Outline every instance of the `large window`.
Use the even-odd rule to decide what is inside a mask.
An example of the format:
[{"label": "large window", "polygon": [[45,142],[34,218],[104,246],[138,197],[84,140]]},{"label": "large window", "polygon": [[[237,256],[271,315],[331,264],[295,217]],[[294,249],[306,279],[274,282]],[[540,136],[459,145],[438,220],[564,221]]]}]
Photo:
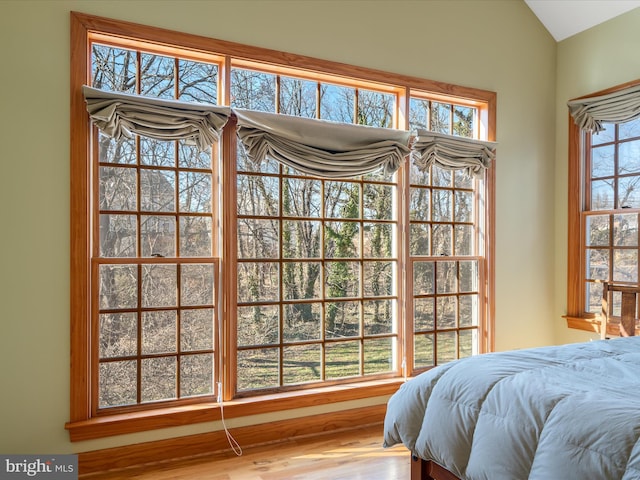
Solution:
[{"label": "large window", "polygon": [[[638,274],[638,263],[640,251],[639,223],[640,203],[640,118],[629,118],[614,122],[600,121],[601,131],[580,130],[572,119],[570,125],[571,146],[570,151],[570,178],[569,219],[574,228],[569,228],[569,276],[568,319],[569,325],[578,328],[597,331],[600,327],[599,316],[602,309],[602,282],[637,285],[640,280]],[[613,315],[620,315],[621,298],[619,294],[608,304]],[[629,86],[625,85],[591,96],[597,98],[618,92],[625,94]]]},{"label": "large window", "polygon": [[[232,403],[228,416],[247,414],[242,405],[295,391],[297,400],[268,409],[311,405],[391,392],[398,380],[433,366],[492,349],[493,274],[492,263],[493,168],[477,176],[435,165],[418,167],[407,159],[396,173],[377,171],[345,178],[330,178],[301,171],[268,157],[258,164],[246,152],[232,115],[219,141],[202,151],[184,140],[160,141],[136,134],[116,141],[90,123],[80,91],[83,84],[104,90],[186,102],[196,102],[326,121],[410,131],[429,131],[469,139],[494,138],[495,94],[300,57],[283,61],[274,52],[172,33],[175,44],[168,45],[165,30],[122,24],[116,28],[98,18],[73,15],[74,46],[72,68],[72,232],[72,372],[71,439],[86,438],[156,427],[148,412],[163,426],[204,420],[193,408],[216,410],[218,395]],[[125,427],[99,432],[111,419]],[[87,420],[102,419],[95,432]],[[147,416],[136,424],[136,412]],[[125,423],[117,414],[129,414]]]}]

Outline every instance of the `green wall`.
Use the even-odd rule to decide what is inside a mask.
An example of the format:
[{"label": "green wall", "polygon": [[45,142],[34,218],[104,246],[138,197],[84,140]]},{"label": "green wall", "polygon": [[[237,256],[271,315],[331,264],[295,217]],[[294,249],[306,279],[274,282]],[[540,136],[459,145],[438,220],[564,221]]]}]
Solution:
[{"label": "green wall", "polygon": [[[562,307],[555,298],[554,253],[562,233],[556,235],[555,196],[564,197],[561,186],[555,189],[556,43],[522,0],[398,0],[206,1],[0,0],[0,67],[1,143],[0,206],[3,224],[0,246],[1,318],[0,351],[0,453],[68,453],[220,429],[218,422],[71,444],[63,425],[68,420],[69,378],[69,11],[77,11],[253,45],[498,92],[497,130],[498,134],[496,233],[496,348],[502,350],[555,343]],[[385,397],[358,402],[230,420],[231,427],[361,405],[384,403]],[[569,96],[584,92],[578,87]]]}]

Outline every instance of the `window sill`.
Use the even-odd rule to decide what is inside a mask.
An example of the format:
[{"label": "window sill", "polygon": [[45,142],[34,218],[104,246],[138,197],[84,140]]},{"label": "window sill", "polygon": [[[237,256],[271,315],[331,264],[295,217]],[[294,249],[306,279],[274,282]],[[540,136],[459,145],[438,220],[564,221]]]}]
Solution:
[{"label": "window sill", "polygon": [[[214,402],[210,403],[150,410],[123,414],[99,416],[88,420],[67,423],[65,427],[69,432],[71,442],[75,442],[170,427],[174,427],[204,422],[216,421],[221,419],[219,404]],[[403,382],[402,378],[391,379],[349,384],[247,398],[232,400],[224,403],[224,414],[226,419],[293,409],[316,406],[393,394]]]},{"label": "window sill", "polygon": [[566,315],[562,317],[567,320],[567,324],[568,328],[580,330],[597,333],[600,334],[601,323],[600,319],[593,317],[589,318],[585,317],[578,317]]}]

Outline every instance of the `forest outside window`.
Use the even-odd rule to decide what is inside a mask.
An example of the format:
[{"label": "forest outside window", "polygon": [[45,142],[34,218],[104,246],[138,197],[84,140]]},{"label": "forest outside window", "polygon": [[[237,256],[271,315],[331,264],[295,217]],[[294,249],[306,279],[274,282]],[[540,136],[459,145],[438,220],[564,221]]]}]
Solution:
[{"label": "forest outside window", "polygon": [[[331,178],[298,170],[269,157],[258,163],[248,156],[232,118],[221,132],[221,139],[203,150],[184,140],[159,140],[136,134],[116,141],[91,124],[79,104],[72,117],[72,211],[72,230],[85,233],[72,241],[72,347],[78,354],[72,365],[71,431],[75,422],[174,407],[200,404],[214,409],[219,384],[225,401],[259,399],[265,394],[309,391],[345,384],[366,387],[373,381],[400,379],[436,365],[492,349],[493,272],[492,263],[493,169],[475,176],[439,165],[416,166],[407,159],[396,173],[377,170],[345,178]],[[244,48],[242,58],[234,56],[236,45],[200,38],[198,48],[167,44],[160,29],[123,24],[129,35],[111,35],[111,23],[88,17],[76,14],[74,31],[86,49],[72,68],[72,92],[86,85],[103,90],[185,102],[192,102],[409,132],[430,131],[468,139],[494,137],[495,94],[450,86],[445,93],[437,83],[376,72],[305,58],[305,65],[318,65],[316,70],[278,63],[274,52]],[[192,46],[192,37],[173,33]],[[80,133],[85,132],[90,148],[85,148]],[[154,428],[151,421],[138,429]]]}]

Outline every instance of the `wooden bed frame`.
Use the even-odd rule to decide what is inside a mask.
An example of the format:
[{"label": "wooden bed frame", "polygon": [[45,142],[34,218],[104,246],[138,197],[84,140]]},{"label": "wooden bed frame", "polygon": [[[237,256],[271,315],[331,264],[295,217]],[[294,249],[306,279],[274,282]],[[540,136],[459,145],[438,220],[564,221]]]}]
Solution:
[{"label": "wooden bed frame", "polygon": [[458,477],[443,467],[432,461],[424,460],[412,455],[411,458],[411,480],[460,480]]},{"label": "wooden bed frame", "polygon": [[[640,312],[638,312],[638,296],[640,292],[640,287],[625,285],[618,285],[611,282],[603,282],[603,288],[602,309],[600,331],[602,340],[614,336],[633,336],[637,334]],[[461,480],[457,476],[435,462],[421,459],[411,455],[411,480]],[[610,304],[613,292],[621,292],[621,307],[620,318],[612,319]]]}]

